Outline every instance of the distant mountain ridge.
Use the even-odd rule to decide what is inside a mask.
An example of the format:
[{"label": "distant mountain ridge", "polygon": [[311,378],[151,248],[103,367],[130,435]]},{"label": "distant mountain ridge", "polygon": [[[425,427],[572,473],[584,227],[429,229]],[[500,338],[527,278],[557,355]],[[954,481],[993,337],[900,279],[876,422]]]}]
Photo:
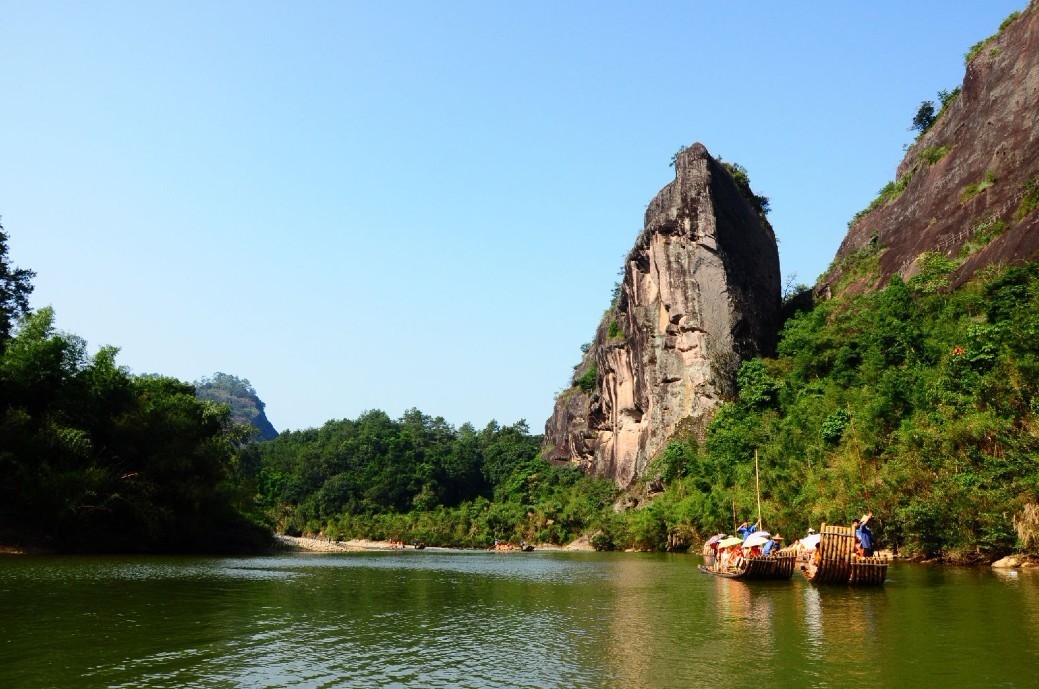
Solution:
[{"label": "distant mountain ridge", "polygon": [[210,376],[195,382],[196,396],[200,398],[228,404],[231,409],[232,418],[239,423],[253,426],[256,430],[256,437],[261,440],[271,440],[280,435],[265,415],[265,405],[249,381],[229,374],[218,372]]}]

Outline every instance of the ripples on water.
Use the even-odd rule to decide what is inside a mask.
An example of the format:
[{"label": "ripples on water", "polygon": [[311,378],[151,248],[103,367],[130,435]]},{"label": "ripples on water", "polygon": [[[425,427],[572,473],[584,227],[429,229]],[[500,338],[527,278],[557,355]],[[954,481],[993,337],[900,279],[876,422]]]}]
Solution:
[{"label": "ripples on water", "polygon": [[0,687],[311,687],[772,687],[901,687],[930,686],[1038,686],[1020,664],[1039,665],[1039,578],[1029,573],[1002,578],[989,572],[892,567],[892,581],[882,589],[813,588],[801,581],[747,584],[699,575],[695,557],[655,555],[441,553],[429,552],[336,554],[237,559],[18,558],[0,561]]}]

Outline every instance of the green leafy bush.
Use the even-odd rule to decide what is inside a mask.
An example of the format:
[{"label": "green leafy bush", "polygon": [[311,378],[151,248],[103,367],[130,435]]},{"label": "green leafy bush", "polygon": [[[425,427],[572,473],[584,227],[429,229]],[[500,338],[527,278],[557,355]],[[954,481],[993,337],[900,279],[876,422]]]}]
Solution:
[{"label": "green leafy bush", "polygon": [[920,156],[924,161],[930,165],[935,164],[948,154],[951,149],[949,146],[931,146],[926,148],[921,152]]},{"label": "green leafy bush", "polygon": [[597,373],[597,368],[595,363],[593,362],[585,372],[576,381],[578,387],[585,393],[590,393],[595,388]]},{"label": "green leafy bush", "polygon": [[961,203],[967,203],[983,191],[992,186],[996,183],[995,173],[991,170],[986,170],[982,180],[968,184],[961,190],[960,197]]},{"label": "green leafy bush", "polygon": [[996,33],[989,37],[979,41],[973,45],[964,55],[964,64],[967,65],[983,50],[985,46],[998,36],[1004,30],[1008,27],[1021,15],[1021,11],[1014,11],[1002,21]]}]

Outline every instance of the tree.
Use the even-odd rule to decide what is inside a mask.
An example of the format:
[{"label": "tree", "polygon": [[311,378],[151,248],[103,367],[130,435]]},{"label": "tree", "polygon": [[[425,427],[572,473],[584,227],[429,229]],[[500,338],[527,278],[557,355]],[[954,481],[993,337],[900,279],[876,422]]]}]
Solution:
[{"label": "tree", "polygon": [[0,223],[0,350],[2,350],[5,342],[10,338],[14,324],[29,311],[28,298],[33,290],[31,280],[36,274],[31,270],[16,268],[10,265],[7,254],[8,250],[7,243],[8,237]]},{"label": "tree", "polygon": [[936,119],[935,107],[933,101],[926,100],[921,103],[917,113],[914,117],[911,129],[922,133],[926,132],[932,125]]}]

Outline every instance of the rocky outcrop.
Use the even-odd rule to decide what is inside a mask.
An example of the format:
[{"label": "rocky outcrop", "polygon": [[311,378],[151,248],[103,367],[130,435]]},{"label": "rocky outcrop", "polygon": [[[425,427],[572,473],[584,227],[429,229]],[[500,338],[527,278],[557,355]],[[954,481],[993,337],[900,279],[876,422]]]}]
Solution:
[{"label": "rocky outcrop", "polygon": [[558,397],[553,415],[546,424],[546,456],[551,460],[578,464],[590,472],[615,479],[622,487],[630,484],[675,434],[688,433],[702,439],[708,422],[719,405],[733,393],[735,368],[742,359],[771,352],[778,326],[780,303],[780,276],[776,240],[770,225],[755,207],[749,187],[741,189],[725,166],[711,157],[703,145],[697,144],[676,155],[676,179],[659,192],[646,211],[644,228],[626,259],[623,280],[614,305],[605,313],[592,344],[575,371],[571,387]]},{"label": "rocky outcrop", "polygon": [[[897,171],[897,179],[886,200],[851,226],[830,271],[821,280],[818,289],[825,297],[843,289],[862,291],[885,285],[895,273],[909,279],[920,271],[921,257],[936,250],[958,265],[949,280],[954,287],[986,265],[1014,263],[1039,258],[1039,211],[1028,212],[1039,191],[1039,1],[1033,0],[1027,9],[984,44],[968,64],[959,95],[951,100],[931,127],[912,145]],[[877,264],[861,271],[861,260],[870,257]]]},{"label": "rocky outcrop", "polygon": [[277,437],[278,433],[265,414],[265,404],[259,397],[249,381],[229,374],[218,372],[211,376],[194,383],[197,397],[229,405],[232,418],[235,423],[251,426],[255,431],[254,440],[271,440]]}]

